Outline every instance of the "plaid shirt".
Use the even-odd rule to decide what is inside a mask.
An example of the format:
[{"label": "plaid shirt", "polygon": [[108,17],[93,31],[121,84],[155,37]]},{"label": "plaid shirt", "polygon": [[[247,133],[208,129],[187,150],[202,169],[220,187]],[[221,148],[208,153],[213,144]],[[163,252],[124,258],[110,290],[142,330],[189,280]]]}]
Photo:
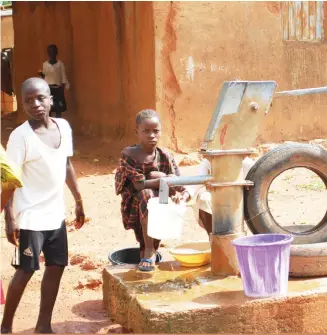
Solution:
[{"label": "plaid shirt", "polygon": [[[122,196],[121,209],[122,218],[125,229],[133,229],[137,240],[140,244],[141,251],[144,249],[144,243],[141,222],[141,220],[148,215],[147,206],[148,199],[159,196],[159,190],[151,189],[145,189],[141,191],[137,191],[132,183],[148,180],[150,172],[155,171],[163,172],[167,175],[172,174],[179,176],[180,174],[179,170],[172,154],[161,149],[156,148],[155,159],[151,162],[142,163],[133,158],[122,153],[120,160],[120,163],[115,176],[115,184],[116,194]],[[154,240],[154,247],[158,249],[160,241]],[[186,188],[179,187],[174,189],[182,192]]]}]

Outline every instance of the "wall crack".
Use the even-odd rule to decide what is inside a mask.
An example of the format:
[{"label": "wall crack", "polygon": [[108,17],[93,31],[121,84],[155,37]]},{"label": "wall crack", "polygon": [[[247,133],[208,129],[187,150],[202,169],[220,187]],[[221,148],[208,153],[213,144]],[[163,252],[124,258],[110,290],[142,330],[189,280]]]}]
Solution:
[{"label": "wall crack", "polygon": [[164,80],[165,102],[167,106],[171,123],[171,140],[174,150],[179,153],[183,153],[179,147],[176,132],[176,118],[175,103],[177,99],[182,93],[181,89],[174,70],[172,60],[172,54],[176,49],[177,36],[175,28],[175,19],[178,9],[178,2],[171,1],[165,27],[165,33],[163,39],[164,45],[162,51],[164,70],[163,77],[164,75]]}]

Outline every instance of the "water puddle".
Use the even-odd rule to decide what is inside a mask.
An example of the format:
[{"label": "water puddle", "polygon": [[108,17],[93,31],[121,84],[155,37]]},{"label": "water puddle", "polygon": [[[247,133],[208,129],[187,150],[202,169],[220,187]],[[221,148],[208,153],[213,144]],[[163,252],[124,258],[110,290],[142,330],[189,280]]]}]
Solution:
[{"label": "water puddle", "polygon": [[[187,268],[183,267],[176,261],[170,261],[159,263],[154,272],[148,273],[140,272],[135,268],[127,269],[116,274],[127,286],[132,295],[136,295],[138,300],[146,305],[164,310],[168,306],[183,310],[194,309],[199,308],[199,305],[210,307],[215,306],[229,306],[241,304],[253,300],[244,295],[243,287],[241,278],[237,276],[219,277],[212,275],[210,265],[197,268]],[[293,296],[300,292],[306,293],[321,288],[327,288],[327,278],[319,279],[290,279],[289,284],[289,296]]]},{"label": "water puddle", "polygon": [[327,287],[327,281],[322,279],[321,280],[317,279],[304,280],[298,279],[293,279],[289,281],[289,291],[290,293],[295,292],[293,293],[300,292],[304,292],[316,289],[322,287]]}]

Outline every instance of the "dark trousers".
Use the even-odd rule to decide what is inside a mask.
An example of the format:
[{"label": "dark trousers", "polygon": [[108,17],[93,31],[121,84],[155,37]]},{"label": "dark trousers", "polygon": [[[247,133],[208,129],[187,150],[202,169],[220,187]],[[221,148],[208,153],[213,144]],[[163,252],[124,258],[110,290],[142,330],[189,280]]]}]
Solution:
[{"label": "dark trousers", "polygon": [[60,118],[62,117],[62,113],[66,111],[66,103],[64,93],[64,87],[56,87],[50,86],[51,96],[52,94],[53,100],[53,104],[50,112],[52,116],[54,113],[55,115],[55,117]]}]

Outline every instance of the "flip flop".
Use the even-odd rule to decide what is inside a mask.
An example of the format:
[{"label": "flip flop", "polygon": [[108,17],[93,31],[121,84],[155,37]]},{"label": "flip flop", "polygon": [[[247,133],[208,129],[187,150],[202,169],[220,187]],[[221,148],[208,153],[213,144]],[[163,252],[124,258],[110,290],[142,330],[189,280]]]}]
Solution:
[{"label": "flip flop", "polygon": [[140,271],[145,272],[150,272],[154,270],[153,261],[151,258],[144,258],[142,259],[141,259],[140,263],[147,263],[153,265],[151,266],[145,266],[147,267],[139,265],[138,268]]}]

